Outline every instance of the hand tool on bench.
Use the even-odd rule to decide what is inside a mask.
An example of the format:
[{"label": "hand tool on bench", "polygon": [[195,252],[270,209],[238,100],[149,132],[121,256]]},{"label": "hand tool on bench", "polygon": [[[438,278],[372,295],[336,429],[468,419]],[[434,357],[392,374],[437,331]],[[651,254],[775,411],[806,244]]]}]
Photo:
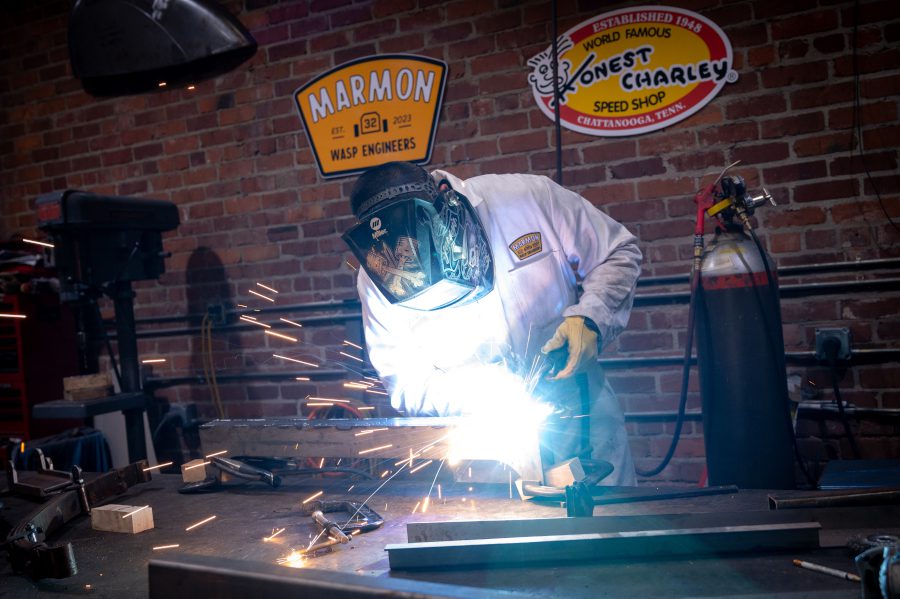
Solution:
[{"label": "hand tool on bench", "polygon": [[[360,504],[348,501],[316,501],[304,509],[304,513],[308,513],[320,529],[320,537],[323,533],[328,539],[321,542],[313,544],[300,552],[309,555],[334,545],[349,543],[353,535],[377,529],[383,524],[384,519],[364,503]],[[342,526],[329,519],[324,514],[342,512],[348,514],[348,519]]]}]

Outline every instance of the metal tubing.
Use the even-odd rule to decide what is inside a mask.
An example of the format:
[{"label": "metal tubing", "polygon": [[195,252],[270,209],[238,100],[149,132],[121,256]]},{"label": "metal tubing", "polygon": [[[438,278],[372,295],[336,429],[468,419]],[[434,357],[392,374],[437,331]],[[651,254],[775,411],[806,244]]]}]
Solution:
[{"label": "metal tubing", "polygon": [[[274,372],[270,373],[260,372],[247,372],[231,374],[216,374],[216,380],[220,383],[240,381],[283,381],[294,380],[298,377],[306,377],[313,381],[321,381],[340,380],[347,376],[347,371],[335,369],[317,369],[316,370],[285,372]],[[206,379],[200,374],[194,376],[172,377],[150,377],[145,380],[145,388],[163,388],[186,384],[206,384]]]},{"label": "metal tubing", "polygon": [[[900,279],[896,278],[860,281],[849,281],[787,285],[780,286],[780,296],[784,298],[803,297],[814,295],[838,294],[845,295],[850,292],[881,291],[894,291],[900,289]],[[650,306],[688,303],[690,296],[689,291],[636,294],[634,300],[634,306]]]},{"label": "metal tubing", "polygon": [[[849,262],[837,262],[801,265],[783,266],[778,268],[776,272],[779,278],[791,276],[797,276],[822,273],[851,271],[853,272],[900,268],[900,259],[894,258],[865,260]],[[654,277],[645,277],[638,280],[637,285],[642,287],[662,285],[687,284],[689,280],[689,274],[679,274]]]},{"label": "metal tubing", "polygon": [[875,489],[863,491],[836,492],[820,493],[798,497],[787,497],[770,495],[768,499],[770,509],[775,510],[782,509],[826,507],[894,505],[900,504],[900,488],[888,488],[886,489]]}]

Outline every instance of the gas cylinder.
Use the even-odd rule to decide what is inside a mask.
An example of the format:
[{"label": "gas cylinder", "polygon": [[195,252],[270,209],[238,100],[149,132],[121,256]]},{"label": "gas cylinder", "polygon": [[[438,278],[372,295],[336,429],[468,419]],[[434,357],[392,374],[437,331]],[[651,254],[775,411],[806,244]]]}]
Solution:
[{"label": "gas cylinder", "polygon": [[793,459],[793,441],[787,387],[782,326],[776,280],[769,280],[763,260],[768,260],[770,273],[776,272],[770,257],[760,254],[756,244],[735,224],[729,223],[719,231],[703,253],[697,311],[697,347],[700,378],[705,446],[709,485],[736,485],[740,488],[790,489],[795,487]]}]

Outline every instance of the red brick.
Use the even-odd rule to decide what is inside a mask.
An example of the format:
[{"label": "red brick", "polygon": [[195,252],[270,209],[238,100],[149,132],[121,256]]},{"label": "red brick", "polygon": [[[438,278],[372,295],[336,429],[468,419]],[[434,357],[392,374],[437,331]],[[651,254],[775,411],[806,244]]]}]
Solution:
[{"label": "red brick", "polygon": [[819,156],[829,154],[849,151],[853,144],[849,132],[836,134],[832,133],[801,139],[794,142],[793,147],[795,154],[799,157]]},{"label": "red brick", "polygon": [[844,129],[852,127],[857,120],[863,126],[888,122],[893,122],[897,120],[897,108],[895,102],[878,102],[861,106],[860,110],[854,118],[855,111],[853,107],[844,107],[833,109],[828,112],[828,123],[830,129]]},{"label": "red brick", "polygon": [[763,71],[761,75],[762,85],[767,88],[781,88],[799,84],[812,83],[826,80],[828,76],[828,66],[824,62],[819,61],[815,62],[774,68]]},{"label": "red brick", "polygon": [[804,226],[824,223],[826,219],[825,211],[819,207],[806,207],[792,210],[772,210],[765,212],[764,220],[767,227],[782,228],[797,226]]},{"label": "red brick", "polygon": [[770,142],[759,144],[741,144],[732,149],[729,162],[739,160],[745,164],[759,164],[769,162],[777,162],[785,160],[790,154],[789,144],[782,142]]},{"label": "red brick", "polygon": [[863,132],[863,143],[867,150],[886,148],[895,148],[900,146],[900,125],[894,124],[895,125],[885,126]]},{"label": "red brick", "polygon": [[758,130],[758,126],[756,122],[742,122],[723,125],[698,132],[699,138],[701,144],[709,145],[720,143],[741,142],[758,139],[759,135]]},{"label": "red brick", "polygon": [[766,184],[789,182],[808,179],[821,178],[825,177],[827,173],[826,163],[822,160],[802,163],[792,163],[784,166],[764,168],[762,172]]},{"label": "red brick", "polygon": [[805,133],[823,131],[825,124],[824,115],[820,112],[813,112],[809,113],[796,115],[762,121],[761,126],[762,138],[774,138]]},{"label": "red brick", "polygon": [[666,172],[661,158],[655,157],[653,158],[647,158],[630,162],[620,163],[610,167],[610,172],[613,179],[629,179],[645,177],[660,174]]},{"label": "red brick", "polygon": [[[810,88],[806,88],[793,92],[790,97],[791,101],[791,105],[794,110],[800,109],[817,107],[851,101],[854,96],[854,87],[852,82],[836,82],[822,87]],[[900,85],[896,88],[900,91]],[[894,82],[893,77],[890,82]],[[864,82],[860,84],[864,87]]]},{"label": "red brick", "polygon": [[827,32],[837,28],[839,20],[837,10],[823,9],[773,22],[771,26],[773,39],[787,39],[800,37],[815,33]]}]

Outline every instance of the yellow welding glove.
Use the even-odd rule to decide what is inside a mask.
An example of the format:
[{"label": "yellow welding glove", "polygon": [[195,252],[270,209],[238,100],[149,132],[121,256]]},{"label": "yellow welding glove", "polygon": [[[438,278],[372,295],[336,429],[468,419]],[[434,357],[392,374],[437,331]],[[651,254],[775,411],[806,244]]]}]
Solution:
[{"label": "yellow welding glove", "polygon": [[595,361],[598,355],[598,333],[594,330],[595,326],[592,322],[580,316],[565,317],[563,322],[557,329],[554,335],[541,349],[542,353],[547,354],[555,350],[567,347],[568,356],[565,365],[551,380],[559,380],[567,378],[581,370],[587,365]]}]

